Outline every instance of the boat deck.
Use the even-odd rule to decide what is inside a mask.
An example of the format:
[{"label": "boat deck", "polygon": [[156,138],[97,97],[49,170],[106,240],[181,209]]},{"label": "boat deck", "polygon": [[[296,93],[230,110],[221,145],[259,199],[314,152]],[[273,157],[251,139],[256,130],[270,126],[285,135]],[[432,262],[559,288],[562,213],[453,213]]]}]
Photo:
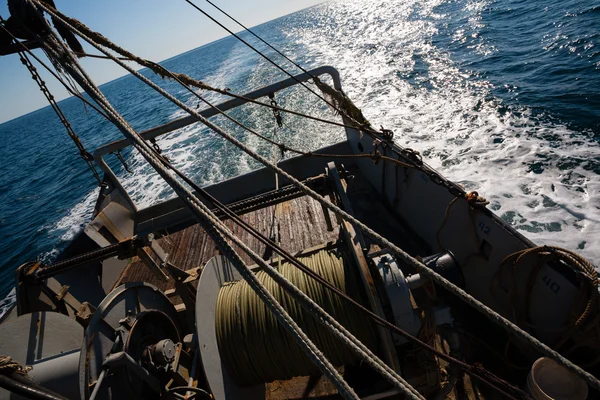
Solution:
[{"label": "boat deck", "polygon": [[[266,236],[273,238],[274,232],[274,218],[276,206],[280,230],[280,246],[294,255],[308,249],[335,243],[340,235],[340,227],[332,213],[324,210],[318,202],[307,196],[303,196],[243,214],[242,218]],[[405,227],[388,209],[382,198],[365,178],[361,176],[358,170],[350,170],[354,177],[346,181],[346,192],[355,216],[373,229],[394,241],[410,253],[423,256],[428,254],[428,249],[416,241],[416,235],[411,234]],[[219,253],[214,243],[200,224],[195,224],[177,232],[171,232],[157,241],[168,256],[168,260],[177,267],[192,273],[203,267],[207,261]],[[340,398],[335,389],[327,379],[315,377],[298,377],[288,381],[277,381],[267,385],[267,399],[298,398]],[[128,282],[141,281],[151,283],[166,293],[178,309],[183,309],[182,299],[174,294],[174,279],[161,279],[154,271],[138,258],[134,258],[125,269],[115,286]],[[228,219],[225,224],[254,251],[266,260],[272,259],[273,254],[264,247],[266,246]],[[248,255],[236,247],[241,256],[249,265],[254,264]],[[365,238],[365,242],[371,251],[379,251],[378,247]],[[330,229],[324,213],[328,213],[331,223]]]},{"label": "boat deck", "polygon": [[[246,213],[241,218],[266,236],[273,238],[275,230],[274,225],[275,208],[277,207],[281,247],[293,254],[303,250],[337,241],[339,234],[339,228],[333,213],[324,210],[318,202],[307,196],[294,199]],[[402,246],[410,253],[422,256],[428,254],[424,245],[416,243],[416,236],[407,231],[402,223],[389,211],[387,206],[368,181],[356,170],[350,170],[354,177],[346,181],[347,187],[346,191],[355,216],[375,230]],[[157,240],[160,245],[168,255],[169,262],[183,270],[194,270],[202,267],[206,262],[219,253],[213,241],[198,223],[177,232],[173,232]],[[149,282],[164,291],[174,288],[172,280],[161,279],[154,271],[138,258],[133,258],[121,275],[115,286],[128,282],[139,281]],[[225,224],[255,252],[265,259],[270,259],[273,255],[259,241],[228,219]],[[236,248],[243,259],[249,264],[253,263],[248,255]],[[331,231],[328,227],[324,212],[328,213],[332,224]],[[365,238],[367,245],[369,240]]]}]

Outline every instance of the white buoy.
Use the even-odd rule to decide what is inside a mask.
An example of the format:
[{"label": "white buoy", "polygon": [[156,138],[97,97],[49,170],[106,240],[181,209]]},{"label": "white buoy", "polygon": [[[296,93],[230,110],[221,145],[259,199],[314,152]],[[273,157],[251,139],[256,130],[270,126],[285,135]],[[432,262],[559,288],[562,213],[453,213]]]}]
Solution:
[{"label": "white buoy", "polygon": [[530,394],[537,400],[585,400],[588,395],[588,387],[585,381],[550,358],[543,357],[536,360],[533,365],[527,379],[527,387]]}]

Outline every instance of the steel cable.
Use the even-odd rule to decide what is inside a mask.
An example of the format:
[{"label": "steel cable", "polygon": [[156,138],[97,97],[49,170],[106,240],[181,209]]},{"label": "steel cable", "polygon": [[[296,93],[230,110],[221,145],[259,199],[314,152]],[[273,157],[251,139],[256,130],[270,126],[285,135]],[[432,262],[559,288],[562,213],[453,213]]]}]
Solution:
[{"label": "steel cable", "polygon": [[[539,352],[553,359],[562,365],[570,369],[583,378],[593,387],[600,390],[600,381],[592,375],[574,364],[496,312],[422,263],[376,232],[317,193],[277,166],[272,164],[264,157],[250,149],[238,140],[206,119],[195,110],[178,100],[148,79],[119,60],[115,58],[114,61],[188,113],[196,117],[212,130],[220,135],[252,157],[264,165],[288,179],[304,191],[308,195],[313,198],[336,214],[353,224],[380,244],[389,248],[402,260],[435,282],[460,298],[474,308],[478,310],[492,321],[517,334]],[[72,30],[106,55],[111,56],[91,39],[78,31],[71,25]],[[40,7],[52,14],[46,6],[40,4],[38,0],[30,0],[36,2]]]},{"label": "steel cable", "polygon": [[[258,264],[262,263],[265,268],[270,268],[265,262],[234,235],[217,219],[212,214],[209,209],[190,192],[173,179],[159,162],[148,146],[114,109],[96,88],[87,82],[79,82],[95,96],[102,100],[110,116],[114,118],[117,124],[126,136],[131,139],[136,148],[189,206],[199,217],[200,222],[210,222],[203,225],[211,235],[217,234],[215,241],[225,247],[224,253],[233,257],[234,265],[241,270],[242,274],[264,298],[273,312],[283,319],[294,332],[302,338],[301,343],[311,349],[310,353],[319,367],[336,385],[343,396],[353,398],[355,395],[350,387],[343,380],[327,360],[323,359],[322,355],[316,347],[302,332],[293,321],[285,321],[289,316],[264,288],[260,284],[237,255],[223,239],[222,234],[246,251]],[[337,322],[325,313],[313,302],[300,291],[288,282],[274,270],[270,270],[279,281],[303,301],[307,301],[313,312],[320,312],[322,317],[328,317],[328,323],[332,325],[330,329],[350,346],[363,355],[374,364],[386,365],[378,359],[374,359],[360,350],[357,344],[350,342],[339,329]],[[388,379],[412,398],[421,398],[421,396],[401,378],[399,380],[392,378]],[[108,56],[112,56],[91,39],[63,20],[67,26],[99,50]],[[36,0],[29,0],[35,2],[39,7],[52,14],[51,10]],[[91,82],[86,73],[77,68],[83,77]],[[74,72],[73,67],[69,64],[65,65]],[[126,68],[118,59],[114,60]],[[76,64],[76,60],[72,59],[71,62]],[[59,57],[58,53],[53,56]],[[238,261],[241,265],[237,265]]]},{"label": "steel cable", "polygon": [[[181,102],[137,72],[115,58],[114,60],[134,75],[180,107],[197,118],[214,131],[269,168],[287,178],[309,195],[336,214],[352,223],[379,243],[390,248],[398,257],[440,285],[448,290],[485,315],[494,322],[517,334],[534,348],[540,352],[554,359],[560,364],[572,370],[578,375],[584,378],[591,386],[600,389],[600,382],[592,375],[578,367],[544,344],[464,291],[413,258],[401,249],[344,211],[327,200],[275,165],[273,165],[263,157],[247,147],[242,143],[207,120],[197,112]],[[111,56],[92,40],[79,32],[72,26],[68,26],[76,33],[105,54]],[[34,2],[41,8],[52,14],[50,10],[37,0],[29,0]]]}]

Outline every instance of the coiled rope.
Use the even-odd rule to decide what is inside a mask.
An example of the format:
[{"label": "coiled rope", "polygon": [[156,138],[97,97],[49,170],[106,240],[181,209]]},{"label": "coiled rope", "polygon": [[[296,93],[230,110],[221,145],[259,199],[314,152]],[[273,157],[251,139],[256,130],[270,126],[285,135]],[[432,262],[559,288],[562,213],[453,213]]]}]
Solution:
[{"label": "coiled rope", "polygon": [[[517,334],[538,351],[552,358],[581,376],[593,387],[600,388],[600,381],[589,373],[583,370],[535,338],[435,272],[409,255],[397,246],[362,223],[302,183],[286,172],[246,146],[238,140],[203,117],[195,110],[189,107],[116,58],[91,39],[64,20],[61,21],[68,27],[118,64],[187,112],[200,120],[204,124],[255,159],[292,182],[307,194],[336,214],[353,224],[380,244],[389,248],[402,260],[457,296],[482,313],[494,322]],[[86,84],[86,88],[106,102],[105,106],[110,110],[124,134],[135,144],[149,162],[198,216],[199,220],[211,236],[216,235],[221,248],[232,249],[220,234],[225,235],[236,243],[241,242],[224,226],[214,216],[190,191],[179,185],[161,165],[157,165],[155,157],[147,152],[151,150],[127,123],[117,114],[97,88]],[[254,276],[246,271],[246,267],[235,252],[227,251],[228,255],[233,254],[233,264],[243,272],[257,286],[256,290],[263,293],[264,287],[254,280]],[[48,13],[56,17],[56,11],[37,0],[29,0]],[[413,395],[417,395],[400,380],[394,377],[398,386],[409,391]],[[355,397],[353,391],[344,384],[345,397]],[[329,377],[336,380],[340,377],[329,368],[325,368]],[[255,255],[244,245],[243,250],[248,252],[256,262]],[[339,332],[339,328],[333,326],[335,320],[326,322],[332,324],[331,329]],[[280,312],[278,303],[273,305],[271,296],[268,301]],[[88,79],[86,73],[80,70],[80,73]],[[310,305],[317,314],[319,309]],[[292,291],[296,287],[291,285],[288,289]],[[290,283],[284,279],[280,284]],[[315,355],[319,353],[313,350],[311,354]],[[356,338],[345,336],[352,341]],[[283,317],[289,317],[284,311]],[[323,360],[315,361],[322,364]],[[76,63],[76,69],[81,69]],[[380,366],[381,359],[376,364]],[[219,231],[214,231],[218,227]]]},{"label": "coiled rope", "polygon": [[[509,294],[512,307],[512,314],[516,323],[520,326],[527,327],[540,328],[532,325],[528,313],[531,294],[541,267],[549,262],[562,262],[578,275],[582,284],[580,295],[579,307],[573,307],[577,309],[567,322],[560,340],[554,347],[559,349],[590,316],[594,308],[598,306],[598,289],[599,283],[598,274],[593,265],[579,255],[569,250],[553,246],[539,246],[522,250],[511,254],[502,261],[498,275],[502,275],[505,270],[510,268],[510,281]],[[524,264],[523,261],[531,257],[538,257],[538,261],[531,270],[527,279],[524,301],[522,303],[517,288],[517,269]]]},{"label": "coiled rope", "polygon": [[[277,380],[286,380],[296,376],[317,375],[319,371],[294,342],[244,280],[224,284],[219,294],[215,313],[216,331],[220,354],[232,378],[240,385],[249,385]],[[362,313],[356,313],[353,308],[347,307],[342,299],[296,268],[288,263],[282,263],[279,272],[318,304],[372,350],[376,349],[376,334],[372,321]],[[352,364],[360,360],[355,353],[349,352],[342,342],[325,329],[288,294],[266,272],[255,273],[258,279],[275,297],[308,336],[324,353],[335,367]],[[361,290],[355,272],[337,251],[323,250],[314,254],[298,257],[308,267],[347,294],[358,300]]]},{"label": "coiled rope", "polygon": [[[320,351],[289,316],[283,308],[255,277],[226,239],[230,240],[249,254],[254,261],[260,264],[276,277],[278,283],[293,293],[296,298],[301,298],[303,305],[318,315],[326,326],[343,340],[354,351],[364,357],[367,362],[410,398],[423,398],[399,376],[379,359],[369,352],[367,348],[293,285],[266,264],[263,259],[252,251],[223,224],[215,216],[193,193],[176,181],[151,148],[116,111],[73,57],[68,57],[69,51],[59,40],[43,37],[42,43],[48,53],[56,60],[62,60],[64,66],[82,86],[102,107],[126,137],[130,139],[135,147],[149,163],[174,190],[195,214],[199,222],[240,273],[249,283],[289,332],[293,333],[294,339],[302,346],[319,368],[335,385],[341,395],[345,398],[359,398]],[[36,0],[27,0],[48,13],[55,15],[55,10]],[[63,21],[71,29],[105,54],[111,56],[94,42],[79,32],[72,26]],[[222,130],[207,121],[203,121],[224,135]],[[117,59],[121,66],[127,67]],[[68,61],[63,60],[66,54]]]}]

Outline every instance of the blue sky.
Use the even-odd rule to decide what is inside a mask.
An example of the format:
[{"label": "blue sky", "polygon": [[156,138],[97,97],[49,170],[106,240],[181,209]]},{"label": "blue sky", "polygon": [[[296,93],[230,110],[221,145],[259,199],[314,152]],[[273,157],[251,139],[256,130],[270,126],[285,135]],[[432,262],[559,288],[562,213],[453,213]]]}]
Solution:
[{"label": "blue sky", "polygon": [[[142,57],[155,61],[161,61],[225,36],[226,32],[202,15],[183,0],[55,0],[56,7],[67,15],[78,19],[94,30],[98,31],[116,43]],[[17,55],[0,57],[0,123],[4,122],[45,106],[47,102],[26,69],[22,66]],[[247,26],[253,26],[287,14],[322,2],[324,0],[211,0]],[[126,74],[123,70],[109,61],[83,59],[82,64],[99,85]],[[40,73],[57,99],[68,97],[66,91],[46,72],[39,68]],[[239,29],[203,0],[194,0],[195,3],[235,31]],[[0,0],[0,14],[5,20],[9,17],[6,1]],[[45,57],[40,50],[35,50],[36,55],[46,61]],[[86,51],[97,53],[85,45]]]}]

